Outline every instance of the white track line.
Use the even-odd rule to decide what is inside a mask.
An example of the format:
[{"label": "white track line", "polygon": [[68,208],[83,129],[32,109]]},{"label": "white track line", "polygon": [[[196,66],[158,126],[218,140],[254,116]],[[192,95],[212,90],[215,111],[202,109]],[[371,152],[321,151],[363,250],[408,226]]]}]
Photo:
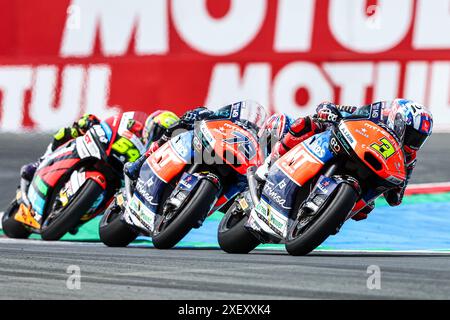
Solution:
[{"label": "white track line", "polygon": [[[337,254],[341,253],[358,254],[441,254],[450,255],[450,249],[446,250],[380,250],[336,250],[318,249],[313,251],[313,253],[327,253],[331,254],[335,253]],[[44,245],[64,247],[69,246],[104,246],[100,243],[86,242],[56,241],[49,241],[31,240],[27,239],[23,240],[4,238],[0,238],[0,244],[9,244],[21,244],[41,246]],[[260,248],[256,251],[262,251],[273,250],[278,251],[283,249],[269,248]],[[215,251],[219,251],[218,247]]]},{"label": "white track line", "polygon": [[98,242],[88,242],[66,241],[43,241],[39,239],[14,239],[8,238],[4,237],[6,238],[0,238],[0,244],[4,243],[23,244],[37,245],[42,246],[42,245],[59,246],[78,246],[76,245],[85,246],[89,246],[102,245],[103,247],[103,244]]}]

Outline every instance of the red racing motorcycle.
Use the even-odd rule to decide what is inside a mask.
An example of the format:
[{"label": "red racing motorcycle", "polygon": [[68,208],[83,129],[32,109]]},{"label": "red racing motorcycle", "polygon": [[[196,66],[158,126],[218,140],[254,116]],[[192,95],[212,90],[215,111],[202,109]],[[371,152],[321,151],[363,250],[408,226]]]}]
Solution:
[{"label": "red racing motorcycle", "polygon": [[317,247],[330,236],[337,233],[346,220],[350,219],[369,203],[388,190],[403,185],[406,179],[405,156],[398,137],[391,129],[377,121],[380,114],[380,104],[373,104],[370,115],[366,118],[344,119],[323,133],[317,134],[296,146],[276,161],[270,169],[267,180],[262,187],[255,179],[255,167],[248,171],[248,190],[239,196],[224,216],[218,228],[218,239],[220,247],[228,253],[248,253],[261,243],[284,243],[288,252],[292,255],[306,255]]},{"label": "red racing motorcycle", "polygon": [[28,238],[31,233],[37,233],[45,240],[58,240],[68,232],[76,233],[78,227],[104,211],[122,184],[123,178],[123,164],[128,161],[134,161],[146,150],[139,137],[132,133],[136,126],[145,122],[147,115],[141,112],[126,112],[109,118],[89,129],[85,135],[72,140],[60,147],[44,159],[39,166],[30,185],[26,190],[23,186],[18,188],[15,198],[5,212],[2,218],[3,232],[10,238]]},{"label": "red racing motorcycle", "polygon": [[150,156],[141,168],[139,177],[131,189],[124,188],[117,195],[115,200],[105,212],[100,223],[100,237],[103,243],[109,246],[127,246],[140,234],[152,237],[153,246],[160,249],[167,249],[174,246],[193,228],[199,228],[209,214],[232,203],[234,198],[246,188],[246,172],[249,167],[260,165],[263,159],[257,136],[258,129],[265,121],[266,113],[259,104],[246,101],[227,106],[215,112],[223,119],[198,121],[193,130],[186,131],[174,137]]}]

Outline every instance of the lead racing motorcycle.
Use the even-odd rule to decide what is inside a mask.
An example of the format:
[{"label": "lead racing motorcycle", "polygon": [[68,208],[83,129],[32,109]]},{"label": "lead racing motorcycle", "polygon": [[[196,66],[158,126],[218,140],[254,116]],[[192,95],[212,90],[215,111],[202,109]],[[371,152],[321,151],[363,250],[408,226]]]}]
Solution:
[{"label": "lead racing motorcycle", "polygon": [[122,185],[123,177],[123,164],[127,161],[133,161],[138,158],[145,149],[140,139],[129,130],[136,120],[144,124],[147,114],[140,112],[126,112],[109,118],[88,130],[85,135],[72,140],[63,145],[47,156],[39,166],[28,189],[23,186],[18,188],[15,198],[5,212],[2,218],[2,227],[6,236],[13,238],[28,238],[31,233],[37,233],[45,240],[58,240],[68,232],[75,233],[79,226],[90,220],[102,212],[112,200],[114,195]]},{"label": "lead racing motorcycle", "polygon": [[115,200],[105,212],[101,221],[99,232],[101,241],[108,246],[128,246],[139,234],[152,237],[153,246],[160,249],[172,248],[193,228],[199,228],[208,215],[215,211],[233,203],[233,199],[246,188],[246,172],[249,167],[260,165],[263,160],[262,153],[257,140],[257,132],[264,122],[266,114],[262,106],[254,102],[244,101],[227,106],[215,112],[219,119],[198,121],[193,130],[186,131],[174,137],[162,146],[148,158],[141,168],[139,177],[134,186],[128,185],[118,193]]},{"label": "lead racing motorcycle", "polygon": [[[336,234],[345,221],[352,217],[367,204],[389,189],[403,184],[406,178],[405,157],[397,136],[386,126],[377,124],[369,117],[365,119],[346,119],[301,143],[277,160],[270,169],[266,182],[262,190],[255,178],[255,167],[251,168],[247,174],[249,189],[238,197],[228,210],[221,221],[218,230],[218,239],[220,247],[228,253],[248,253],[261,243],[284,243],[287,250],[291,255],[305,255],[312,251],[330,236]],[[372,112],[373,116],[380,113]]]}]

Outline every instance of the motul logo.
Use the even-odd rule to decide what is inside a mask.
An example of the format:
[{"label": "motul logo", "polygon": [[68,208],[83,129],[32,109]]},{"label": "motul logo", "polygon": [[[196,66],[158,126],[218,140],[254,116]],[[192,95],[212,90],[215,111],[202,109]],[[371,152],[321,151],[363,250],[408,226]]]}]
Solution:
[{"label": "motul logo", "polygon": [[[213,17],[208,10],[208,1],[202,0],[73,0],[69,8],[60,54],[64,57],[87,57],[93,54],[94,44],[97,32],[101,40],[101,49],[104,56],[119,56],[125,54],[134,36],[134,51],[136,55],[168,54],[171,50],[170,31],[174,30],[177,34],[189,47],[203,54],[219,56],[234,54],[244,49],[259,35],[267,18],[269,7],[276,11],[273,37],[271,43],[273,52],[306,52],[312,50],[314,45],[312,37],[316,23],[314,17],[325,19],[334,38],[345,50],[364,53],[377,53],[392,49],[405,39],[414,24],[411,47],[418,49],[450,49],[450,38],[444,30],[450,30],[449,5],[448,0],[433,0],[431,6],[429,0],[417,0],[417,16],[413,14],[414,0],[379,0],[377,6],[367,6],[367,0],[330,0],[326,12],[320,15],[315,15],[320,4],[314,0],[280,0],[276,2],[265,0],[230,0],[230,8],[223,17],[217,18]],[[170,28],[171,21],[174,28]]]},{"label": "motul logo", "polygon": [[[0,131],[21,131],[25,128],[51,131],[75,121],[79,115],[89,111],[103,118],[117,111],[138,110],[148,112],[167,107],[179,114],[200,104],[213,108],[248,99],[256,100],[271,111],[286,113],[294,117],[313,113],[318,103],[326,100],[348,105],[361,105],[375,101],[404,97],[429,106],[434,116],[434,129],[450,129],[450,32],[450,2],[446,0],[319,0],[92,0],[75,0],[71,1],[48,0],[40,2],[22,1],[20,6],[10,5],[0,12],[0,18],[15,17],[14,33],[4,36],[0,42]],[[38,8],[48,15],[29,15]],[[218,16],[215,8],[220,7],[228,3]]]}]

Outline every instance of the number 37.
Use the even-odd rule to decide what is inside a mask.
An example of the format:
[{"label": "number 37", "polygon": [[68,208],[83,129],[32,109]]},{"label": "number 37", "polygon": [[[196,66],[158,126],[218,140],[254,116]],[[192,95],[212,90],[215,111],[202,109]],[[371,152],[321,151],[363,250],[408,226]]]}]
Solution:
[{"label": "number 37", "polygon": [[390,142],[385,138],[383,138],[380,140],[381,144],[374,143],[371,145],[371,149],[372,148],[382,155],[385,159],[387,159],[392,156],[395,152],[395,149]]}]

